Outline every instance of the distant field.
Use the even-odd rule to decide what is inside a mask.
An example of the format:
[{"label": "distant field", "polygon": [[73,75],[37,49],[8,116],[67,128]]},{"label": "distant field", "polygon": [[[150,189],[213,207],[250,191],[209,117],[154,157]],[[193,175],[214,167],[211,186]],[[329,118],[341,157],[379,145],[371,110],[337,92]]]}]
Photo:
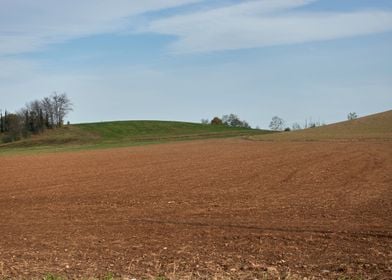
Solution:
[{"label": "distant field", "polygon": [[392,111],[385,112],[353,120],[320,127],[290,132],[275,133],[271,131],[265,130],[238,128],[232,128],[225,126],[204,125],[196,123],[161,121],[124,121],[78,124],[68,126],[58,129],[46,131],[43,135],[33,136],[24,140],[7,144],[0,144],[0,155],[10,154],[78,150],[83,150],[132,146],[177,141],[237,137],[244,137],[250,140],[271,141],[327,141],[346,140],[350,141],[369,140],[392,140]]},{"label": "distant field", "polygon": [[329,140],[327,141],[342,140],[354,141],[363,140],[392,140],[392,110],[385,112],[365,117],[359,118],[355,120],[342,122],[315,128],[313,128],[297,131],[280,133],[268,135],[262,135],[251,137],[249,138],[256,140],[289,141],[312,141]]},{"label": "distant field", "polygon": [[0,154],[47,151],[89,149],[129,146],[175,141],[205,139],[260,135],[270,133],[272,131],[241,128],[233,128],[225,126],[220,126],[206,125],[195,123],[160,121],[121,121],[119,122],[110,122],[78,124],[67,126],[60,129],[46,131],[43,135],[35,136],[21,141],[8,144],[0,144]]}]

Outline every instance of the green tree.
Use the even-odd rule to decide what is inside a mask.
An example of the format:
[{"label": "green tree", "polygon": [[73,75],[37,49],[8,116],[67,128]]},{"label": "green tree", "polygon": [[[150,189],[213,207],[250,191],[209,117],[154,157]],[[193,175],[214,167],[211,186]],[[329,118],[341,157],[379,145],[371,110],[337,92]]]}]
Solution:
[{"label": "green tree", "polygon": [[353,120],[358,118],[358,117],[357,113],[353,112],[351,112],[347,115],[347,119],[349,120]]}]

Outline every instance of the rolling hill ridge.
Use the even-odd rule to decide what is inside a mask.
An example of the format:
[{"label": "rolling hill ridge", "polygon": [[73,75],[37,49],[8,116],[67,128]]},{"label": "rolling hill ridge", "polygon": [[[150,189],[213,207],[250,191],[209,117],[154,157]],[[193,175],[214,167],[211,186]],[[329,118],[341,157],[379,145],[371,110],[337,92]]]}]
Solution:
[{"label": "rolling hill ridge", "polygon": [[269,135],[251,136],[250,139],[260,140],[283,141],[302,141],[339,140],[357,141],[364,140],[392,140],[392,110],[388,111],[363,117],[356,119],[332,124],[318,127],[295,131],[278,133]]},{"label": "rolling hill ridge", "polygon": [[0,144],[0,153],[9,152],[13,150],[22,150],[26,149],[30,150],[65,149],[77,149],[115,147],[127,146],[176,141],[204,139],[233,137],[258,135],[272,133],[271,131],[245,128],[237,128],[220,125],[207,125],[195,123],[166,121],[117,121],[113,122],[88,123],[69,125],[58,129],[48,130],[44,133],[40,135],[34,135],[31,137],[20,141],[6,144]]}]

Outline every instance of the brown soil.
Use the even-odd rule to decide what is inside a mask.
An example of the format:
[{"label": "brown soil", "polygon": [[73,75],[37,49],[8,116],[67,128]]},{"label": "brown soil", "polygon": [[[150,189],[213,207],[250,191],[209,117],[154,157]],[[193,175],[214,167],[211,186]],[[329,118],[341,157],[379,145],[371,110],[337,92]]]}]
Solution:
[{"label": "brown soil", "polygon": [[253,279],[267,275],[296,278],[313,276],[322,279],[334,279],[342,276],[381,279],[392,279],[392,142],[264,142],[234,139],[201,141],[96,151],[2,157],[0,163],[0,277],[37,278],[48,272],[72,278],[91,276],[100,277],[110,272],[123,277],[160,276],[181,279],[191,275],[195,278],[214,278]]}]

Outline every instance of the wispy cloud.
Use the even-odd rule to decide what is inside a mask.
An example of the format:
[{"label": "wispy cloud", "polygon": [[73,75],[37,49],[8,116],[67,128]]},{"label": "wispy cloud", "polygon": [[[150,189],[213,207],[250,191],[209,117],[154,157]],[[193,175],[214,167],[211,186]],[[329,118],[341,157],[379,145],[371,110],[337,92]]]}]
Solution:
[{"label": "wispy cloud", "polygon": [[121,0],[106,1],[102,0],[70,0],[66,1],[54,0],[2,0],[0,12],[0,55],[17,54],[39,50],[51,44],[102,33],[121,32],[126,33],[137,26],[134,16],[149,12],[178,7],[194,3],[202,3],[203,9],[190,11],[172,16],[161,16],[157,19],[145,19],[142,26],[137,28],[138,32],[149,32],[175,36],[176,39],[169,49],[175,53],[207,52],[239,49],[327,40],[370,34],[392,30],[392,11],[366,10],[341,13],[310,12],[300,8],[321,0],[263,0],[221,1],[218,8],[211,2],[204,0],[145,0],[141,1]]},{"label": "wispy cloud", "polygon": [[108,1],[100,0],[69,0],[65,1],[59,0],[1,0],[0,17],[0,55],[13,54],[37,50],[50,44],[90,35],[121,30],[129,25],[129,17],[153,11],[175,7],[201,1],[199,0],[145,0],[141,1],[119,0]]},{"label": "wispy cloud", "polygon": [[141,32],[152,32],[176,36],[177,40],[170,46],[172,52],[179,53],[206,52],[261,47],[266,46],[292,44],[335,39],[392,31],[392,11],[367,10],[348,12],[336,12],[332,13],[312,12],[295,9],[307,5],[318,0],[254,0],[215,9],[161,19],[151,22],[147,28],[143,28]]}]

